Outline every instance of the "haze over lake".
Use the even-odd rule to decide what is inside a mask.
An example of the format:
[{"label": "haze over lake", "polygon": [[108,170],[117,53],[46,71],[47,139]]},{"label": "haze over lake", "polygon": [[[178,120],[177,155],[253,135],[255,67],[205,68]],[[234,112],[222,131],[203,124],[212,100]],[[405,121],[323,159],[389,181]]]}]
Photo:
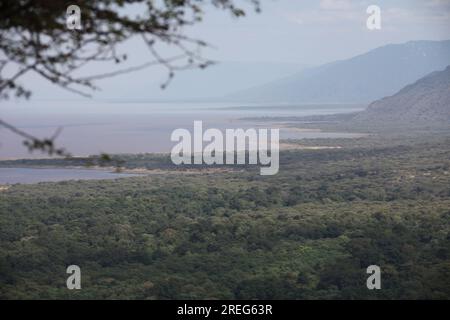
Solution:
[{"label": "haze over lake", "polygon": [[[291,116],[301,116],[352,112],[362,110],[365,106],[357,105],[259,105],[220,103],[168,103],[72,101],[68,102],[48,101],[36,102],[30,103],[19,103],[9,102],[2,105],[0,111],[3,118],[23,130],[39,137],[51,137],[58,127],[64,128],[55,142],[77,156],[84,156],[102,152],[113,153],[152,153],[169,152],[175,143],[170,141],[170,135],[174,129],[181,128],[192,130],[194,120],[202,120],[204,128],[217,128],[222,130],[228,128],[277,127],[277,124],[261,123],[239,119],[248,117]],[[49,157],[36,152],[30,154],[21,142],[21,138],[9,132],[5,129],[1,129],[0,159]],[[352,137],[350,133],[297,132],[281,129],[281,138]]]}]

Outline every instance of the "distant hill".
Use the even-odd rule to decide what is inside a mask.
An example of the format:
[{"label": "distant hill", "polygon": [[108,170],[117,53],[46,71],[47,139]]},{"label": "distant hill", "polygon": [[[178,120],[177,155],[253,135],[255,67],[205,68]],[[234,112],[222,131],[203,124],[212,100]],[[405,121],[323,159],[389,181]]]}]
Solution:
[{"label": "distant hill", "polygon": [[[120,76],[120,81],[115,77],[107,78],[98,83],[102,89],[93,93],[95,98],[104,100],[133,101],[174,101],[178,102],[197,101],[208,101],[217,102],[222,97],[236,91],[267,83],[302,70],[307,66],[300,64],[276,62],[222,61],[203,69],[195,68],[176,72],[174,78],[165,90],[161,90],[161,85],[167,78],[167,70],[161,65]],[[51,97],[55,99],[74,99],[73,93],[56,87],[50,83],[40,81],[39,76],[31,74],[24,77],[24,81],[32,86],[33,98],[44,99]]]},{"label": "distant hill", "polygon": [[376,101],[370,104],[366,110],[357,114],[351,121],[354,122],[381,123],[385,124],[394,122],[407,124],[428,123],[430,124],[438,122],[450,124],[450,65],[443,71],[437,71],[430,74],[412,84],[407,86],[394,95]]},{"label": "distant hill", "polygon": [[450,40],[445,41],[414,41],[402,44],[393,44],[384,46],[347,60],[338,61],[314,68],[310,68],[286,78],[260,86],[238,92],[227,96],[227,99],[242,102],[326,103],[367,103],[393,94],[405,86],[436,70],[441,70],[450,64]]}]

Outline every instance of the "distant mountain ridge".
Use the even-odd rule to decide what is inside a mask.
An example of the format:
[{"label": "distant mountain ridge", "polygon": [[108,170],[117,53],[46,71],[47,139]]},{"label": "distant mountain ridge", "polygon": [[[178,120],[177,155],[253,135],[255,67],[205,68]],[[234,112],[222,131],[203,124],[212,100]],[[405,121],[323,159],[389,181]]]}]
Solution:
[{"label": "distant mountain ridge", "polygon": [[309,69],[286,78],[260,86],[238,92],[227,96],[228,100],[244,102],[301,103],[367,103],[393,94],[405,86],[436,70],[441,70],[450,64],[450,40],[444,41],[413,41],[402,44],[391,44],[370,51],[347,60],[338,61]]},{"label": "distant mountain ridge", "polygon": [[432,124],[438,122],[450,124],[450,65],[445,70],[432,73],[407,86],[394,95],[380,99],[370,104],[366,110],[359,113],[351,120],[352,122],[389,123],[399,123],[410,124],[425,123]]}]

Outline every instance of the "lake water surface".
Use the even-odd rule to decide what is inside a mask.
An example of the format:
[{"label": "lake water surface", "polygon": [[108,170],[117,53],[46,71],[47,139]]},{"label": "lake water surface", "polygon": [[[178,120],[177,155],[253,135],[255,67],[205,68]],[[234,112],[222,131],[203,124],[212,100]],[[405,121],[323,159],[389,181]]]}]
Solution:
[{"label": "lake water surface", "polygon": [[[203,129],[216,128],[220,130],[240,128],[275,128],[282,123],[261,122],[252,120],[241,120],[245,118],[276,117],[299,117],[311,115],[346,113],[362,110],[365,106],[349,105],[249,105],[222,103],[159,103],[137,102],[61,101],[33,101],[29,103],[19,103],[5,102],[0,108],[0,114],[3,119],[29,133],[41,138],[51,137],[58,128],[63,128],[55,143],[59,147],[63,147],[76,156],[86,156],[105,152],[110,154],[125,153],[168,153],[176,143],[169,140],[174,129],[183,128],[192,132],[194,120],[203,120]],[[29,183],[52,181],[97,179],[112,179],[126,177],[134,175],[90,169],[76,169],[0,168],[0,184]],[[23,145],[22,138],[0,127],[0,160],[23,158],[45,158],[49,155],[36,152],[30,153]],[[281,128],[280,139],[325,138],[347,138],[358,137],[358,134],[334,132],[298,131]]]},{"label": "lake water surface", "polygon": [[0,184],[14,184],[16,183],[29,184],[41,182],[54,182],[70,180],[91,180],[110,179],[114,179],[134,176],[138,176],[137,174],[115,173],[104,170],[86,169],[71,169],[49,168],[0,168]]},{"label": "lake water surface", "polygon": [[[361,110],[365,106],[347,105],[247,105],[216,103],[167,103],[125,102],[95,102],[45,101],[47,102],[17,103],[5,103],[0,108],[0,114],[3,119],[17,126],[26,132],[42,138],[51,137],[59,126],[62,130],[56,141],[57,145],[65,148],[75,156],[84,156],[102,153],[150,153],[169,152],[176,143],[170,140],[171,133],[178,128],[184,128],[192,132],[194,119],[203,121],[203,130],[214,128],[221,130],[238,128],[277,127],[277,123],[250,121],[241,118],[278,117],[298,117],[311,115],[345,113]],[[0,159],[29,158],[47,157],[47,155],[36,152],[30,154],[24,146],[20,137],[4,129],[0,129]],[[353,133],[295,132],[281,128],[280,139],[325,138],[341,138],[354,137]]]}]

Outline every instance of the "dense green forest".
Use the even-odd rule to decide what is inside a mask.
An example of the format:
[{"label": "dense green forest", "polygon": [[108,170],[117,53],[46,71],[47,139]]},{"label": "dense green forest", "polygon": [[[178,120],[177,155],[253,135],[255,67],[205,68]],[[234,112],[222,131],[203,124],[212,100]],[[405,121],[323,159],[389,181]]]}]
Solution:
[{"label": "dense green forest", "polygon": [[[98,181],[71,181],[30,185],[13,185],[0,192],[0,299],[41,299],[199,299],[212,298],[235,299],[450,299],[450,139],[446,136],[430,136],[419,139],[369,137],[349,140],[342,139],[302,142],[341,145],[342,149],[285,151],[281,153],[279,175],[259,176],[257,168],[242,167],[235,171],[210,173],[157,175]],[[120,158],[124,166],[152,168],[169,166],[170,160],[162,156],[128,155]],[[82,290],[66,289],[66,267],[72,264],[80,265],[82,272]],[[368,290],[366,268],[373,263],[381,267],[382,290]],[[78,159],[68,165],[86,164]],[[6,162],[4,166],[17,165],[17,162]],[[65,165],[54,161],[46,165]],[[33,165],[32,161],[21,164]]]}]

